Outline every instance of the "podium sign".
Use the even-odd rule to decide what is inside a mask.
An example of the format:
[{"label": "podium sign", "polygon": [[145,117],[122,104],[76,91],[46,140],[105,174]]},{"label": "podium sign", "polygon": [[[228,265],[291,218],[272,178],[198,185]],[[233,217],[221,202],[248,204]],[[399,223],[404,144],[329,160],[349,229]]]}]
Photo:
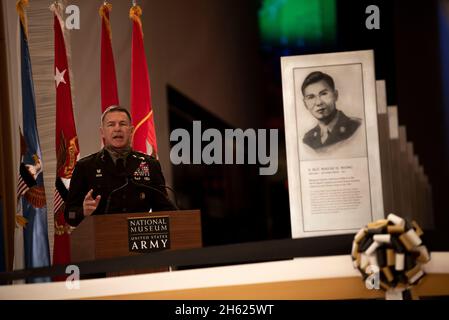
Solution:
[{"label": "podium sign", "polygon": [[157,217],[136,217],[128,218],[128,234],[129,252],[134,252],[145,253],[163,250],[170,249],[169,216],[159,216]]}]

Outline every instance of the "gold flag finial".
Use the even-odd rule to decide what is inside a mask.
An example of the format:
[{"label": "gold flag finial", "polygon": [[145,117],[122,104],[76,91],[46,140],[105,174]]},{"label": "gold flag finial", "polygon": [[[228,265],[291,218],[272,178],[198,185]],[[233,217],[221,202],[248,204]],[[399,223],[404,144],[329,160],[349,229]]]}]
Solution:
[{"label": "gold flag finial", "polygon": [[26,8],[29,4],[29,0],[20,0],[16,2],[16,11],[17,11],[21,21],[21,23],[24,29],[25,37],[28,38],[28,33],[27,18],[25,12],[25,6]]},{"label": "gold flag finial", "polygon": [[105,13],[108,13],[112,11],[112,4],[111,4],[106,1],[104,1],[103,5],[100,6],[99,13],[100,17],[105,20],[105,25],[110,38],[112,41],[112,34],[110,25],[110,21],[108,15]]},{"label": "gold flag finial", "polygon": [[[138,23],[143,35],[142,26],[142,25],[140,17],[142,14],[142,10],[140,6],[136,5],[133,5],[130,10],[130,11],[129,15],[132,20]],[[132,3],[134,4],[134,2]]]},{"label": "gold flag finial", "polygon": [[16,214],[16,226],[19,226],[23,228],[26,228],[27,222],[28,224],[28,220],[24,217],[21,215]]},{"label": "gold flag finial", "polygon": [[58,0],[56,0],[51,4],[49,9],[56,15],[61,26],[61,30],[64,30],[65,24],[62,18],[63,6]]}]

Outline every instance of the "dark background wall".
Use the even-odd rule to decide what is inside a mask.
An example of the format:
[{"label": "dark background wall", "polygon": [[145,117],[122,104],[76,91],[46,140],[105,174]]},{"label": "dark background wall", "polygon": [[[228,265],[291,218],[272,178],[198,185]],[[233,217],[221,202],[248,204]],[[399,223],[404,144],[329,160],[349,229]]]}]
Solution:
[{"label": "dark background wall", "polygon": [[436,226],[441,232],[449,226],[449,204],[447,200],[449,173],[448,145],[447,136],[449,125],[445,120],[449,111],[444,106],[444,96],[448,95],[449,87],[444,88],[442,83],[443,75],[439,24],[438,13],[438,2],[430,1],[421,6],[417,5],[401,7],[396,0],[395,7],[395,55],[397,80],[395,86],[399,111],[399,121],[407,126],[407,135],[413,143],[433,186]]}]

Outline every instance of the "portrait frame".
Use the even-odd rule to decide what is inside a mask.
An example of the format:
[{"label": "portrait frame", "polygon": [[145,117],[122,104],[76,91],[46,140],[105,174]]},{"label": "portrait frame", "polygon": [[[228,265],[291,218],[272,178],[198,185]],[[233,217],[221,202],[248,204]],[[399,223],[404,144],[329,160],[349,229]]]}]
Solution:
[{"label": "portrait frame", "polygon": [[[288,178],[292,238],[297,238],[340,235],[355,233],[369,222],[384,218],[384,212],[377,115],[376,84],[374,62],[374,54],[372,50],[281,57],[281,64]],[[322,129],[319,125],[325,122],[311,117],[312,113],[306,103],[302,85],[307,83],[306,78],[316,70],[329,75],[334,81],[337,94],[334,103],[339,114],[348,114],[345,118],[358,119],[360,126],[350,135],[346,133],[350,125],[336,123],[331,132],[341,133],[342,138],[328,147],[324,139],[323,147],[311,148],[306,139],[311,135],[317,139]],[[317,123],[313,128],[312,121]]]}]

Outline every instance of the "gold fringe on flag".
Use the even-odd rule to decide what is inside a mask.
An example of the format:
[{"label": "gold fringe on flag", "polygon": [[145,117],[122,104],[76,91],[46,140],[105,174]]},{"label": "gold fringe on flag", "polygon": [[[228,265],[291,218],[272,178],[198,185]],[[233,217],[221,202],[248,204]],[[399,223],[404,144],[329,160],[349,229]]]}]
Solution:
[{"label": "gold fringe on flag", "polygon": [[29,0],[18,0],[16,4],[16,11],[17,11],[21,21],[23,28],[24,28],[25,36],[28,40],[28,34],[27,17],[25,13],[25,6],[26,8],[29,4]]},{"label": "gold fringe on flag", "polygon": [[136,5],[132,6],[129,13],[129,17],[134,21],[135,21],[139,24],[142,35],[143,36],[142,24],[141,21],[140,17],[142,14],[142,10],[140,6]]},{"label": "gold fringe on flag", "polygon": [[58,222],[58,218],[59,216],[64,214],[63,211],[59,211],[54,215],[55,229],[55,234],[59,236],[61,236],[65,234],[71,234],[71,233],[75,228],[67,224],[68,223],[63,224],[59,224]]},{"label": "gold fringe on flag", "polygon": [[103,5],[100,6],[99,13],[100,17],[105,20],[105,24],[109,35],[109,37],[112,41],[112,36],[110,24],[110,21],[107,15],[106,16],[106,12],[110,13],[112,10],[112,4],[109,3],[105,1]]},{"label": "gold fringe on flag", "polygon": [[17,225],[23,227],[21,228],[26,228],[26,226],[28,222],[28,220],[24,217],[21,215],[16,215],[16,223]]}]

